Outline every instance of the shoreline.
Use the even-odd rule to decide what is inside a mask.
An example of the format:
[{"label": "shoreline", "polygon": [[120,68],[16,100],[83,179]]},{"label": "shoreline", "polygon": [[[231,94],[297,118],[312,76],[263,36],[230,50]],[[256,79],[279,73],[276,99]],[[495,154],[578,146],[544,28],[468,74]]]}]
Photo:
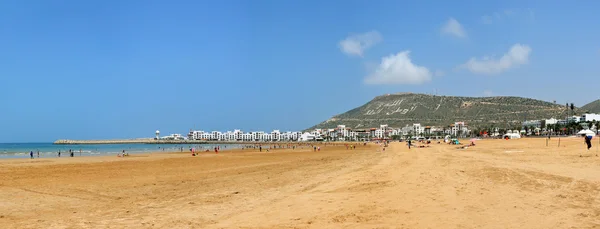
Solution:
[{"label": "shoreline", "polygon": [[[191,156],[191,152],[186,149],[183,151],[160,151],[138,152],[131,152],[128,156],[122,157],[116,156],[120,153],[92,154],[83,154],[79,156],[77,151],[74,157],[71,157],[65,152],[62,157],[52,156],[46,156],[30,158],[28,154],[23,157],[0,157],[0,167],[12,163],[35,165],[51,164],[55,163],[59,164],[82,163],[93,163],[118,161],[139,159],[141,160],[179,158],[211,157],[220,155],[221,153],[225,153],[225,155],[246,154],[262,154],[286,152],[310,152],[312,151],[310,147],[301,147],[296,149],[286,148],[264,148],[262,152],[259,149],[251,148],[244,149],[240,148],[221,148],[217,154],[212,149],[209,151],[196,150],[196,156]],[[327,144],[331,147],[342,147],[338,144]],[[375,145],[369,144],[363,147],[372,147]]]},{"label": "shoreline", "polygon": [[[293,146],[304,148],[303,146],[312,145],[321,146],[323,145],[338,146],[350,143],[313,142],[311,143],[297,142],[293,143],[285,142],[251,143],[227,144],[210,144],[198,144],[195,148],[197,153],[207,153],[214,152],[212,146],[220,146],[219,152],[231,152],[253,150],[252,147],[256,147],[255,150],[258,150],[258,145],[262,145],[263,150],[276,150],[289,149]],[[75,157],[93,157],[116,156],[123,150],[132,155],[162,154],[183,153],[183,154],[190,153],[188,146],[192,148],[191,144],[179,144],[183,150],[182,152],[179,147],[161,149],[164,147],[159,147],[158,149],[146,150],[138,150],[130,148],[123,148],[115,149],[115,151],[90,151],[89,147],[80,154],[80,151],[74,150]],[[29,150],[24,151],[6,151],[0,152],[0,161],[15,159],[25,159],[30,160],[29,155]],[[33,150],[34,154],[34,159],[47,159],[69,157],[69,151],[62,149],[62,157],[57,156],[58,152],[52,151],[40,151],[40,157],[37,157],[37,150]],[[55,144],[53,145],[75,146],[79,144]],[[110,145],[108,142],[103,145]],[[85,149],[85,144],[81,144]],[[103,144],[95,144],[99,146]],[[206,152],[207,149],[211,152]]]}]

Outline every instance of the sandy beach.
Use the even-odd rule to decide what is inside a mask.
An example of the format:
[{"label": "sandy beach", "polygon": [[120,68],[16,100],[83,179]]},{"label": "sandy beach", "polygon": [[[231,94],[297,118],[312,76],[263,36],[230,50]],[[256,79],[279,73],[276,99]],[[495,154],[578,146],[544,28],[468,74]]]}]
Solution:
[{"label": "sandy beach", "polygon": [[69,158],[9,159],[0,161],[0,225],[4,228],[600,228],[600,157],[596,157],[597,138],[591,152],[586,152],[581,138],[562,138],[560,148],[557,139],[551,139],[547,147],[545,138],[507,140],[480,140],[475,147],[460,150],[455,146],[434,143],[428,148],[408,148],[402,143],[393,143],[385,150],[374,144],[350,150],[343,146],[321,146],[321,152],[314,152],[310,149],[282,149],[259,152],[255,150],[238,150],[206,153],[193,157],[188,153],[161,153],[138,155],[122,158],[112,156]]}]

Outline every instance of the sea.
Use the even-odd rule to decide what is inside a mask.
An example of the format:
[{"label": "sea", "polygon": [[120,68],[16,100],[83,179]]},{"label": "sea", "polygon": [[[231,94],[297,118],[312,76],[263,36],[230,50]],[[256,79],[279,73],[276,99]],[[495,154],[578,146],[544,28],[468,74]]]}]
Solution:
[{"label": "sea", "polygon": [[52,143],[0,143],[0,159],[17,158],[29,158],[29,154],[32,150],[36,158],[38,150],[41,158],[58,157],[58,152],[61,151],[61,157],[68,157],[69,150],[73,151],[75,156],[91,156],[116,155],[125,150],[126,153],[133,154],[157,152],[178,152],[182,150],[185,152],[189,152],[190,148],[192,147],[199,151],[211,150],[215,147],[220,147],[221,150],[241,148],[243,144],[202,144],[198,145],[182,144],[121,144],[67,145],[56,145]]}]

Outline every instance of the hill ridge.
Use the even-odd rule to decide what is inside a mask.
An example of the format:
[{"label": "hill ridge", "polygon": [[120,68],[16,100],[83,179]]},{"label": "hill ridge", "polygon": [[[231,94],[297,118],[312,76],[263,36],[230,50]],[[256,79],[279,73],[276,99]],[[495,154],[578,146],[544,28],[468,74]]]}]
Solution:
[{"label": "hill ridge", "polygon": [[[464,96],[453,96],[403,92],[404,93],[386,94],[378,96],[363,105],[332,117],[310,128],[333,128],[340,124],[352,128],[364,128],[377,127],[381,124],[387,124],[393,127],[400,127],[414,123],[419,123],[426,125],[446,126],[455,122],[463,121],[472,126],[494,126],[518,125],[525,120],[557,118],[564,118],[567,114],[565,106],[542,100],[513,96],[472,97]],[[575,113],[580,113],[584,110],[576,108]]]},{"label": "hill ridge", "polygon": [[587,111],[591,113],[600,113],[600,99],[599,99],[585,105],[581,107],[581,109]]}]

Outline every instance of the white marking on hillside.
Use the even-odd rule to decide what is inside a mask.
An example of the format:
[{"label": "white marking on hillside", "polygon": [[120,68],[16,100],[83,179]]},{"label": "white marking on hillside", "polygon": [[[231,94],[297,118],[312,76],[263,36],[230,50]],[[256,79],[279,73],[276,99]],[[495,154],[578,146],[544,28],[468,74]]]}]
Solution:
[{"label": "white marking on hillside", "polygon": [[391,103],[387,103],[383,106],[398,106],[402,104],[400,103],[402,103],[404,99],[400,100],[395,100],[395,101]]}]

